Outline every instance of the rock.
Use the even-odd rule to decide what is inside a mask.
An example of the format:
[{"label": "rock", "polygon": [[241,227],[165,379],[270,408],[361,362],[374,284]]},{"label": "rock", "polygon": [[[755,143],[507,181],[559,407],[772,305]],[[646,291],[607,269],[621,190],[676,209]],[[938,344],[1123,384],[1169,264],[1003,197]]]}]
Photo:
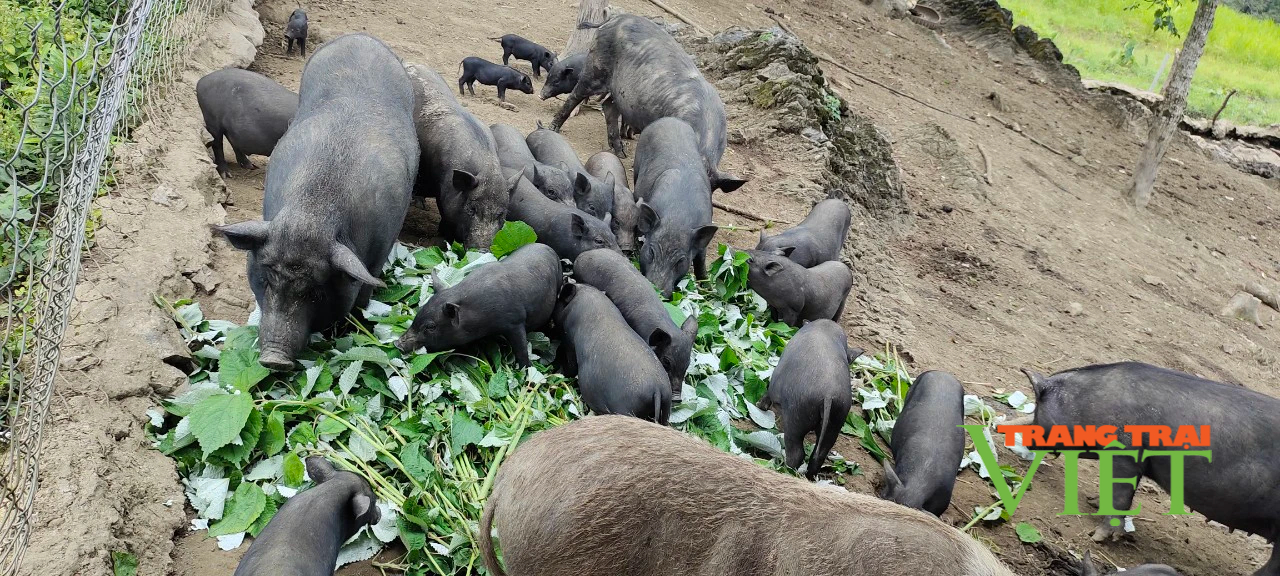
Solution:
[{"label": "rock", "polygon": [[1238,292],[1221,310],[1220,315],[1224,316],[1237,318],[1249,321],[1258,326],[1262,326],[1262,321],[1260,317],[1259,310],[1260,300],[1252,295],[1245,292]]},{"label": "rock", "polygon": [[1071,316],[1080,316],[1083,312],[1083,305],[1078,302],[1071,302],[1064,308],[1063,312]]},{"label": "rock", "polygon": [[801,131],[801,135],[814,143],[818,145],[822,145],[828,142],[829,138],[822,131],[812,127],[806,127]]},{"label": "rock", "polygon": [[1152,286],[1159,287],[1165,286],[1165,283],[1160,277],[1152,275],[1145,275],[1141,278],[1144,282]]},{"label": "rock", "polygon": [[518,108],[513,104],[509,102],[499,102],[499,106],[504,109],[513,112],[518,112]]},{"label": "rock", "polygon": [[1070,160],[1077,165],[1083,167],[1088,167],[1089,163],[1087,159],[1080,155],[1072,156]]}]

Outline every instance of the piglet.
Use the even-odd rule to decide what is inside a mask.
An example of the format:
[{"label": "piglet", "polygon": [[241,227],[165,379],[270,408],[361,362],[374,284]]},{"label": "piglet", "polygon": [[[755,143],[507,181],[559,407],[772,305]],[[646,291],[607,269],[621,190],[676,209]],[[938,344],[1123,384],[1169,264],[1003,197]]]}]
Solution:
[{"label": "piglet", "polygon": [[784,430],[785,460],[788,467],[798,469],[805,458],[804,439],[809,432],[816,433],[816,444],[807,466],[806,475],[810,480],[814,479],[838,436],[852,405],[851,380],[849,366],[862,353],[861,349],[849,348],[844,330],[834,321],[823,319],[805,323],[786,346],[769,382],[767,392],[756,405],[762,409],[778,408],[781,414]]},{"label": "piglet", "polygon": [[598,179],[587,172],[568,140],[558,133],[541,127],[539,122],[539,128],[526,136],[526,142],[533,156],[543,164],[561,166],[573,180],[573,198],[577,207],[600,220],[612,212],[614,192],[614,177],[609,173],[602,179]]},{"label": "piglet", "polygon": [[296,41],[299,46],[302,56],[306,57],[306,45],[308,33],[308,19],[305,11],[301,8],[297,8],[291,14],[286,24],[284,35],[287,42],[287,55],[291,55],[293,50],[293,46]]},{"label": "piglet", "polygon": [[492,124],[490,129],[496,145],[498,157],[504,172],[517,171],[523,174],[540,191],[549,198],[576,208],[574,197],[574,181],[570,178],[567,165],[561,163],[556,167],[537,162],[525,141],[525,136],[515,127],[504,124]]},{"label": "piglet", "polygon": [[602,151],[591,156],[585,164],[586,171],[599,180],[603,181],[609,176],[613,176],[613,185],[612,228],[624,253],[632,253],[636,250],[637,242],[636,228],[639,217],[639,211],[633,193],[629,188],[626,169],[620,160],[610,152]]},{"label": "piglet", "polygon": [[528,179],[519,174],[514,174],[509,182],[512,189],[507,218],[512,221],[522,221],[533,228],[539,240],[553,248],[560,258],[573,260],[584,251],[599,248],[619,250],[616,238],[610,230],[608,214],[603,222],[582,211],[551,200],[534,187]]},{"label": "piglet", "polygon": [[[1280,486],[1280,444],[1275,443],[1275,432],[1280,429],[1280,400],[1248,389],[1142,363],[1126,362],[1066,370],[1047,377],[1025,369],[1037,397],[1033,423],[1048,429],[1052,426],[1123,426],[1146,425],[1168,426],[1175,433],[1180,426],[1209,427],[1212,458],[1183,456],[1185,506],[1231,529],[1257,534],[1273,544],[1280,536],[1280,491],[1257,488]],[[1137,460],[1129,456],[1112,455],[1113,478],[1150,478],[1168,492],[1170,488],[1171,456],[1148,456]],[[1111,505],[1117,512],[1131,509],[1137,480],[1132,483],[1115,483]],[[1121,536],[1124,528],[1110,524],[1120,516],[1104,516],[1092,537],[1099,541]],[[1273,545],[1271,558],[1254,576],[1280,576],[1280,554]],[[1135,446],[1130,434],[1120,430],[1116,440],[1128,449]],[[1085,452],[1080,457],[1097,458],[1097,453]]]},{"label": "piglet", "polygon": [[939,371],[928,371],[918,376],[908,392],[903,410],[893,428],[891,446],[895,464],[891,466],[888,460],[883,461],[885,479],[879,497],[913,508],[921,509],[939,516],[946,510],[950,502],[965,443],[965,432],[959,426],[963,424],[964,410],[963,403],[964,389],[953,375]]},{"label": "piglet", "polygon": [[587,59],[587,52],[581,52],[566,57],[555,62],[548,72],[546,81],[540,92],[540,98],[544,100],[572,92],[576,86],[582,69]]},{"label": "piglet", "polygon": [[555,311],[555,321],[566,333],[561,347],[567,375],[575,375],[584,401],[595,414],[616,414],[633,416],[665,425],[670,420],[671,392],[668,377],[651,348],[660,342],[660,332],[651,333],[648,343],[635,333],[609,298],[599,290],[588,285],[568,283],[561,288]]},{"label": "piglet", "polygon": [[395,343],[402,352],[409,352],[422,346],[432,352],[455,348],[489,336],[502,335],[514,350],[517,361],[523,367],[530,366],[526,332],[546,325],[551,316],[562,277],[559,259],[554,250],[545,244],[534,243],[524,246],[497,262],[479,267],[456,285],[445,288],[433,273],[432,284],[436,291],[414,318],[410,329]]},{"label": "piglet", "polygon": [[761,230],[757,250],[785,256],[805,268],[810,268],[824,262],[838,260],[849,229],[851,217],[849,208],[842,200],[831,198],[818,203],[801,223],[775,236],[769,237]]},{"label": "piglet", "polygon": [[689,316],[678,328],[652,286],[625,256],[611,250],[598,249],[582,253],[574,263],[574,277],[578,282],[590,285],[604,292],[634,331],[649,342],[670,379],[672,399],[678,401],[689,364],[693,345],[698,329],[697,317]]},{"label": "piglet", "polygon": [[[982,543],[928,514],[870,496],[817,485],[773,471],[719,449],[698,438],[639,419],[597,415],[538,432],[520,444],[500,467],[480,521],[477,546],[491,575],[554,576],[923,576],[1015,576]],[[495,552],[493,529],[501,543],[502,563]]]},{"label": "piglet", "polygon": [[475,82],[496,87],[500,102],[506,102],[505,95],[508,88],[515,89],[527,94],[533,94],[532,82],[528,76],[511,67],[500,65],[475,56],[465,58],[461,61],[460,66],[462,73],[458,80],[459,94],[465,94],[463,90],[464,86],[475,96],[474,87]]},{"label": "piglet", "polygon": [[241,560],[233,576],[277,576],[285,574],[314,576],[331,575],[335,572],[339,548],[363,526],[375,524],[381,519],[373,491],[365,480],[352,472],[338,471],[323,457],[313,456],[306,459],[307,472],[315,485],[288,500],[259,534]]},{"label": "piglet", "polygon": [[297,111],[300,97],[277,82],[258,73],[237,68],[225,68],[213,72],[199,79],[196,85],[196,95],[206,127],[212,138],[206,145],[212,150],[217,171],[225,178],[230,178],[223,143],[224,137],[230,142],[239,165],[247,170],[256,168],[248,155],[270,155],[286,132]]},{"label": "piglet", "polygon": [[783,256],[756,250],[747,250],[749,255],[748,286],[764,298],[779,320],[792,326],[798,326],[805,320],[813,320],[822,318],[838,320],[843,312],[844,304],[853,283],[852,273],[846,265],[837,261],[826,262],[807,269]]},{"label": "piglet", "polygon": [[540,78],[540,69],[544,69],[550,72],[558,59],[555,53],[536,43],[514,34],[508,34],[497,38],[489,39],[499,41],[503,49],[503,65],[509,65],[510,58],[514,56],[518,59],[530,62],[535,78]]}]

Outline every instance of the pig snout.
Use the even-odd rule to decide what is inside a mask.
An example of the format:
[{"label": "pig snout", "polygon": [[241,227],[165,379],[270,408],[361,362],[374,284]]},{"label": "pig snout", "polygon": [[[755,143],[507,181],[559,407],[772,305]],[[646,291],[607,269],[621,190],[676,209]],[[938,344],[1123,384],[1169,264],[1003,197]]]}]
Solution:
[{"label": "pig snout", "polygon": [[260,357],[260,364],[267,368],[276,371],[286,371],[292,369],[293,365],[292,357],[279,348],[263,348]]},{"label": "pig snout", "polygon": [[407,354],[423,346],[421,339],[412,331],[406,332],[398,339],[394,342],[395,347],[403,353]]},{"label": "pig snout", "polygon": [[294,358],[306,346],[309,334],[309,328],[302,319],[305,313],[287,314],[263,311],[259,330],[260,364],[272,370],[287,371],[294,367]]}]

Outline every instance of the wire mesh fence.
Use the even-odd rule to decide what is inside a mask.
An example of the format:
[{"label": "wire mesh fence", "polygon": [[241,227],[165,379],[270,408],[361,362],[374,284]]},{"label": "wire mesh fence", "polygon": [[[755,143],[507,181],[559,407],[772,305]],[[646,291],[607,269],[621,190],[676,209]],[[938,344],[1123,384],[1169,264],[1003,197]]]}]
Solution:
[{"label": "wire mesh fence", "polygon": [[0,0],[0,328],[0,396],[5,400],[0,425],[0,574],[12,574],[20,565],[32,522],[39,467],[39,450],[59,360],[59,349],[67,323],[87,235],[96,224],[89,219],[91,201],[109,187],[111,144],[126,138],[142,120],[163,118],[162,94],[181,70],[187,45],[212,14],[217,0]]}]

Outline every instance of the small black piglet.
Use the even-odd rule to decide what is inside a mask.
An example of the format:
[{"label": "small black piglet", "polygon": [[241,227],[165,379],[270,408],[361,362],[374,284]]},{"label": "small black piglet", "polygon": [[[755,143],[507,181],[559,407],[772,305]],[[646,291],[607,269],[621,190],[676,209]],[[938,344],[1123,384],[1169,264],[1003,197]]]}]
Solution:
[{"label": "small black piglet", "polygon": [[527,94],[534,94],[531,79],[526,75],[512,68],[487,61],[475,56],[464,58],[460,65],[462,73],[458,80],[459,93],[465,95],[464,86],[469,90],[471,95],[475,97],[474,86],[475,82],[496,87],[500,101],[505,102],[505,95],[508,88],[515,89]]},{"label": "small black piglet", "polygon": [[960,427],[964,417],[964,390],[959,381],[948,372],[928,371],[918,376],[908,391],[904,407],[893,429],[891,447],[895,465],[883,460],[885,479],[879,497],[940,516],[949,506],[965,443],[965,432]]}]

